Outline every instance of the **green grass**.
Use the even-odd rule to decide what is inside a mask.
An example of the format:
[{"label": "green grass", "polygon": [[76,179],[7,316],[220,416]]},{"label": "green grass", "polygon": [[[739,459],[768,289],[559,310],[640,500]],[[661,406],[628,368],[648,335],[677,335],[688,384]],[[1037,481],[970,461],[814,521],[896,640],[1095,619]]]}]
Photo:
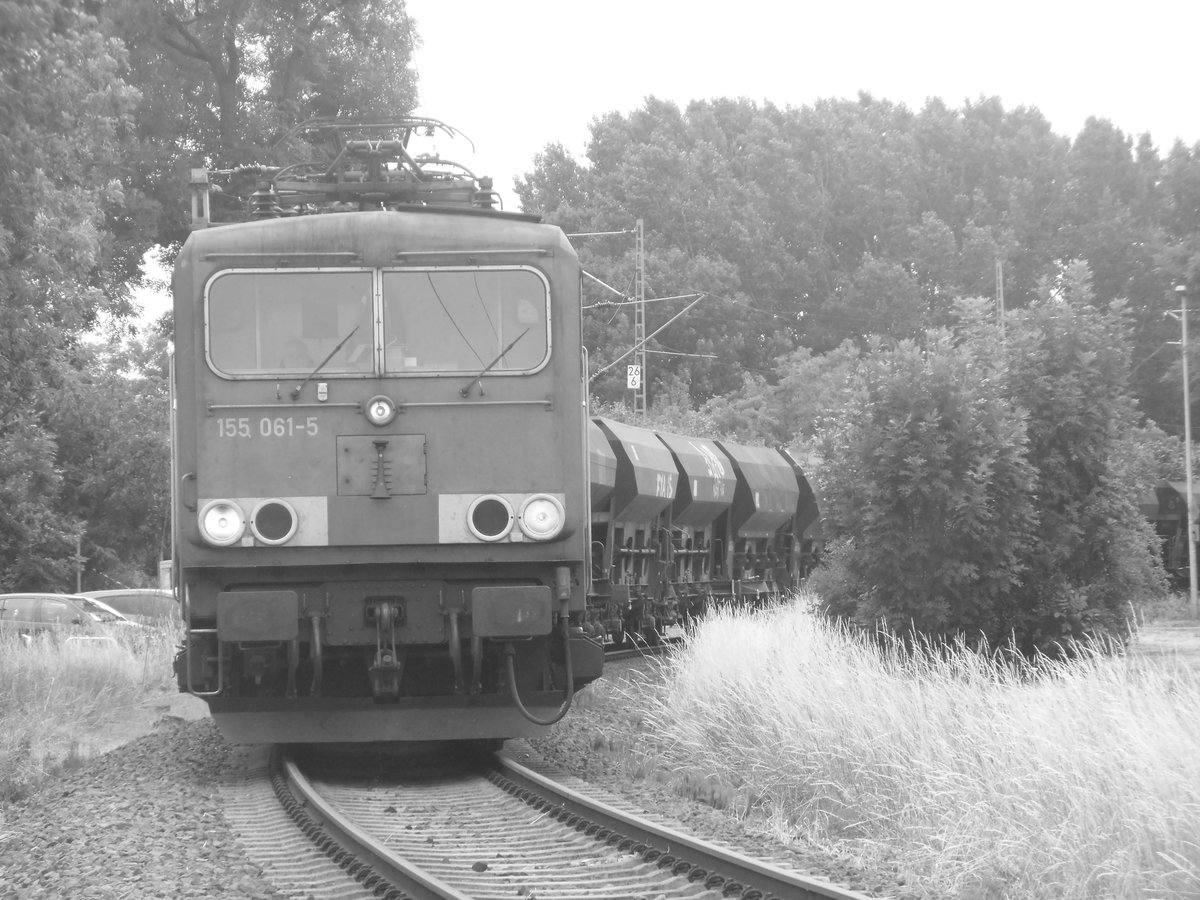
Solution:
[{"label": "green grass", "polygon": [[175,690],[171,664],[178,635],[172,630],[148,629],[124,638],[118,646],[56,643],[44,637],[27,646],[14,635],[0,635],[0,801],[20,798],[49,774],[82,764],[81,736],[137,705],[148,695]]},{"label": "green grass", "polygon": [[1075,898],[1180,898],[1200,895],[1200,676],[1182,665],[1137,663],[1089,649],[1075,663],[995,661],[967,651],[911,656],[897,649],[885,650],[809,615],[803,603],[754,615],[716,614],[667,662],[662,690],[624,699],[641,705],[639,735],[626,760],[637,773],[670,782],[681,792],[756,819],[785,840],[806,839],[867,865],[897,871],[914,890],[964,898],[1071,900]]}]

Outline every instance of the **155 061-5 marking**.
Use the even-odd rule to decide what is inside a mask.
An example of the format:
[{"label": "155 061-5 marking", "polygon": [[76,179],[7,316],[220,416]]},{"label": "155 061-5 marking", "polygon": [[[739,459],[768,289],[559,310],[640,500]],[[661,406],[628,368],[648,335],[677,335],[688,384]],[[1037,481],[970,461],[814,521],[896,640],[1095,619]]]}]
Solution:
[{"label": "155 061-5 marking", "polygon": [[218,437],[231,439],[261,437],[311,437],[319,434],[318,418],[312,415],[303,419],[291,416],[279,416],[277,417],[262,417],[255,424],[250,417],[221,417],[217,419]]}]

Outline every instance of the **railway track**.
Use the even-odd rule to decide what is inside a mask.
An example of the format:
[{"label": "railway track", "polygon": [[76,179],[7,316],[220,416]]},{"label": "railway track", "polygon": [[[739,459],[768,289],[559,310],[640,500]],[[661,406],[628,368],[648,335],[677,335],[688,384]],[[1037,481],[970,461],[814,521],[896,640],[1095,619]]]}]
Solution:
[{"label": "railway track", "polygon": [[656,643],[650,643],[640,639],[628,640],[622,644],[608,644],[605,648],[605,661],[609,662],[644,657],[664,655],[685,640],[682,630],[676,629],[673,633],[669,633]]},{"label": "railway track", "polygon": [[328,887],[324,893],[305,890],[299,896],[413,898],[524,898],[528,900],[614,898],[785,898],[800,900],[867,900],[867,896],[761,862],[644,820],[583,795],[499,755],[433,771],[385,766],[373,776],[323,772],[276,752],[269,775],[276,797],[315,849],[276,851],[282,860],[299,860],[306,873],[315,871],[315,857],[334,861],[358,886]]}]

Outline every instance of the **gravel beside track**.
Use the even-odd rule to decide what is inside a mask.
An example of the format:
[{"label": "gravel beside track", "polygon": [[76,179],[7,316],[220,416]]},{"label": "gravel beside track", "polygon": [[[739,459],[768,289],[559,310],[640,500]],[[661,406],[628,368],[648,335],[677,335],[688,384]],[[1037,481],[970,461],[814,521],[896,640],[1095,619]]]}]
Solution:
[{"label": "gravel beside track", "polygon": [[68,898],[72,900],[166,898],[223,900],[284,897],[261,878],[258,869],[246,859],[224,819],[219,796],[221,781],[240,768],[241,750],[224,742],[209,719],[190,722],[167,719],[152,733],[86,762],[81,768],[54,777],[24,800],[4,806],[0,820],[0,896],[5,900],[31,898]]},{"label": "gravel beside track", "polygon": [[[306,896],[276,890],[244,852],[230,828],[221,802],[222,786],[237,782],[256,758],[254,749],[228,745],[208,719],[187,721],[171,716],[161,718],[150,732],[51,779],[23,800],[0,807],[0,899],[68,898],[72,900],[164,898],[238,900]],[[755,856],[760,856],[859,891],[893,897],[913,896],[885,877],[861,872],[850,862],[801,845],[786,846],[736,820],[728,813],[673,793],[660,785],[636,779],[623,771],[620,756],[602,748],[620,743],[621,731],[631,728],[629,720],[583,702],[544,738],[509,743],[512,757],[549,775],[558,770],[569,783],[579,778],[603,789],[602,796],[619,799],[621,805],[653,811],[653,818]],[[614,664],[608,677],[620,678],[626,664]]]}]

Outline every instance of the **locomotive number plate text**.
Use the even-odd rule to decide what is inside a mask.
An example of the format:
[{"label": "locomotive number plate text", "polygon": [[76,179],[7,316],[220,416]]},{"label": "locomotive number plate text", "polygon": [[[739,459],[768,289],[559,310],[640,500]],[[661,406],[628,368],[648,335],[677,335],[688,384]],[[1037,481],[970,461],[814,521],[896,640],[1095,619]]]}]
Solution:
[{"label": "locomotive number plate text", "polygon": [[317,436],[319,432],[318,420],[316,416],[300,417],[293,416],[257,417],[221,417],[216,420],[217,424],[218,437],[231,439],[309,437]]}]

